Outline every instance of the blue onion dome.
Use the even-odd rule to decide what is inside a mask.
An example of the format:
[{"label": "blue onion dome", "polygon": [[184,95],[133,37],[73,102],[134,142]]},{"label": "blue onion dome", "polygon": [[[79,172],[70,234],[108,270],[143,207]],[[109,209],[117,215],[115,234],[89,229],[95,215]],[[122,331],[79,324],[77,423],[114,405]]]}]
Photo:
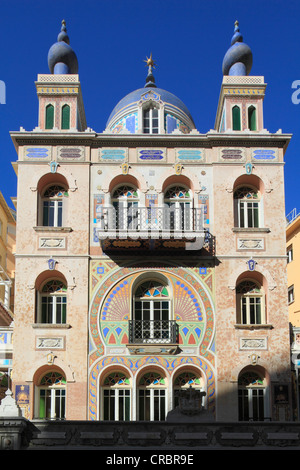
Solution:
[{"label": "blue onion dome", "polygon": [[163,89],[157,87],[153,73],[153,69],[155,64],[151,56],[145,60],[148,68],[148,72],[144,87],[133,91],[120,100],[111,113],[107,122],[106,130],[115,133],[135,133],[144,132],[141,128],[141,112],[148,107],[153,106],[164,111],[160,118],[164,120],[163,127],[165,133],[171,133],[177,131],[184,133],[188,133],[195,129],[195,125],[192,117],[188,109],[182,101],[175,95]]},{"label": "blue onion dome", "polygon": [[240,34],[239,24],[236,20],[235,25],[234,33],[231,42],[231,46],[226,53],[223,60],[222,71],[224,76],[225,75],[242,76],[249,75],[252,67],[252,60],[253,62],[252,52],[249,46],[243,42],[243,37],[241,33]]},{"label": "blue onion dome", "polygon": [[78,74],[78,62],[77,57],[74,51],[69,44],[69,39],[66,27],[66,23],[63,19],[60,33],[59,33],[57,38],[57,42],[50,47],[48,54],[48,63],[49,69],[51,74]]}]

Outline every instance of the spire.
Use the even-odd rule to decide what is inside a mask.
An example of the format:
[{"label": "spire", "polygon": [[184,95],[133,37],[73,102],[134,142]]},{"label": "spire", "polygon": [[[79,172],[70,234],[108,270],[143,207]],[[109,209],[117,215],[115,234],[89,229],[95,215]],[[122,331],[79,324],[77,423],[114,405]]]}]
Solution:
[{"label": "spire", "polygon": [[49,69],[51,74],[78,74],[78,63],[77,58],[75,53],[69,44],[70,43],[68,33],[67,35],[66,23],[64,19],[62,22],[61,30],[57,37],[57,42],[50,47],[48,54],[48,63]]},{"label": "spire", "polygon": [[67,43],[68,44],[70,44],[70,41],[68,35],[67,36],[66,21],[64,20],[62,20],[61,32],[58,34],[57,39],[58,42],[63,41]]},{"label": "spire", "polygon": [[239,23],[236,19],[235,24],[234,33],[232,37],[231,44],[232,45],[236,43],[237,42],[243,42],[243,37],[241,33],[240,34]]},{"label": "spire", "polygon": [[244,76],[249,74],[251,70],[253,58],[252,57],[252,52],[248,45],[243,42],[243,37],[240,32],[238,20],[235,23],[234,33],[231,40],[231,46],[226,53],[223,60],[222,70],[224,75]]},{"label": "spire", "polygon": [[148,74],[146,80],[145,88],[148,87],[156,87],[155,80],[154,76],[153,75],[152,68],[155,68],[155,64],[156,65],[152,57],[152,53],[151,51],[150,57],[143,61],[146,62],[146,66],[148,66]]}]

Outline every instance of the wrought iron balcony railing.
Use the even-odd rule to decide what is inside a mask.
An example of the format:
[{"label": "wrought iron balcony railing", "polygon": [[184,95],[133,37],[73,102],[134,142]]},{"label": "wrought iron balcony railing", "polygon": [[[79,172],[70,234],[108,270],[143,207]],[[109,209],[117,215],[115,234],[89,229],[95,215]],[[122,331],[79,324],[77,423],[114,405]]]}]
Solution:
[{"label": "wrought iron balcony railing", "polygon": [[132,205],[131,207],[113,207],[102,207],[97,215],[97,234],[99,239],[103,239],[116,237],[123,238],[163,238],[167,239],[171,238],[180,239],[185,238],[189,239],[198,238],[204,238],[204,230],[203,226],[204,214],[202,208],[178,207],[171,207],[167,206],[161,207],[140,207]]},{"label": "wrought iron balcony railing", "polygon": [[175,321],[171,320],[129,320],[129,343],[134,344],[153,344],[160,343],[173,344],[177,342],[177,326]]}]

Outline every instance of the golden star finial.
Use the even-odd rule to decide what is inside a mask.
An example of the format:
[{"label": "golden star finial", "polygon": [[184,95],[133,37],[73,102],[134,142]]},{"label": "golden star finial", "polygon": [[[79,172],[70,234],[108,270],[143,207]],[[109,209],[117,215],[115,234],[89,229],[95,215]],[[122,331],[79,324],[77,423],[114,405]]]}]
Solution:
[{"label": "golden star finial", "polygon": [[150,57],[143,61],[147,63],[145,64],[148,66],[154,67],[156,65],[152,57],[152,53],[151,51]]}]

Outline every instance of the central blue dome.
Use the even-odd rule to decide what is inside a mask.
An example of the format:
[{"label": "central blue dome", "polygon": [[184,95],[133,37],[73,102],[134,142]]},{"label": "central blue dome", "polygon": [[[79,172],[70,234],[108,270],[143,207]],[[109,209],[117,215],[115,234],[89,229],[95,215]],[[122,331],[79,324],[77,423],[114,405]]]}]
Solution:
[{"label": "central blue dome", "polygon": [[[111,113],[107,122],[107,127],[109,127],[110,123],[114,120],[115,116],[120,114],[121,112],[125,112],[133,106],[138,104],[141,100],[142,96],[150,92],[150,88],[145,87],[136,90],[128,94],[122,99],[119,102],[115,107]],[[159,88],[155,88],[151,90],[155,94],[159,95],[162,102],[173,107],[175,109],[177,109],[179,113],[184,113],[194,126],[193,119],[188,109],[184,103],[177,97],[173,94],[163,89]]]},{"label": "central blue dome", "polygon": [[148,58],[149,70],[145,86],[130,93],[120,100],[111,113],[107,122],[106,130],[115,133],[125,132],[126,133],[143,133],[142,123],[144,110],[151,107],[157,109],[160,122],[160,133],[165,133],[169,134],[177,130],[183,133],[189,133],[195,126],[193,119],[188,109],[182,101],[175,95],[163,89],[156,87],[152,71],[153,60]]}]

